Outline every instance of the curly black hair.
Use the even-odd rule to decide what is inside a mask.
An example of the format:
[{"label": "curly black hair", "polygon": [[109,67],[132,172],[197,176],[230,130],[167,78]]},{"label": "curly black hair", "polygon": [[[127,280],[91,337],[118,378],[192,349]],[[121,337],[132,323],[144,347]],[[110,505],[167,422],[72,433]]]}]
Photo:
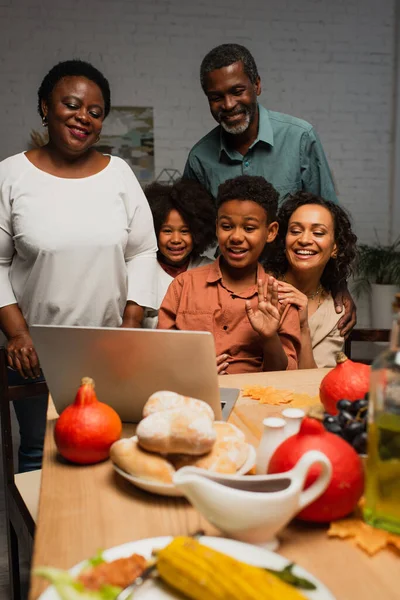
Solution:
[{"label": "curly black hair", "polygon": [[216,202],[217,210],[225,202],[232,200],[250,200],[260,205],[265,210],[267,217],[267,223],[269,224],[276,220],[279,196],[278,192],[275,189],[264,177],[260,176],[243,175],[227,180],[219,185]]},{"label": "curly black hair", "polygon": [[189,228],[193,241],[193,247],[192,256],[199,257],[207,248],[216,243],[216,235],[215,231],[216,215],[215,205],[212,197],[200,183],[189,179],[181,179],[171,185],[155,182],[145,187],[145,193],[153,215],[154,225],[157,238],[171,210],[175,209],[181,216]]},{"label": "curly black hair", "polygon": [[229,66],[236,62],[242,62],[244,71],[252,84],[255,84],[259,76],[257,67],[254,58],[247,48],[238,44],[229,43],[220,45],[211,50],[203,59],[200,68],[200,80],[203,91],[206,91],[206,75],[211,72],[218,69]]},{"label": "curly black hair", "polygon": [[49,102],[53,90],[56,85],[62,78],[71,76],[84,77],[98,85],[102,93],[104,101],[104,115],[107,116],[110,110],[111,102],[111,96],[109,82],[100,71],[89,63],[78,59],[64,61],[57,64],[51,68],[44,78],[38,90],[38,111],[41,118],[43,118],[42,101]]},{"label": "curly black hair", "polygon": [[281,206],[278,213],[279,230],[278,235],[274,243],[274,252],[270,252],[263,264],[266,270],[271,272],[278,277],[284,275],[289,265],[285,251],[286,236],[290,219],[293,213],[302,205],[311,204],[322,206],[331,213],[334,225],[334,236],[337,247],[337,258],[328,260],[321,278],[321,283],[325,290],[335,293],[343,287],[353,270],[353,264],[356,257],[356,247],[357,237],[352,230],[350,216],[340,205],[308,192],[300,191],[288,197]]}]

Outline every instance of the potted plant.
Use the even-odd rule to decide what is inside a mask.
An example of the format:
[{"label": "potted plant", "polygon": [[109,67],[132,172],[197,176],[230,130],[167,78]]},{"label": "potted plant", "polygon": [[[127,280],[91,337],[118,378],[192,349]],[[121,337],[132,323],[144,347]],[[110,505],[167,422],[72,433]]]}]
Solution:
[{"label": "potted plant", "polygon": [[400,236],[392,243],[388,245],[384,245],[377,241],[375,245],[361,244],[358,247],[358,256],[355,271],[355,293],[358,297],[364,292],[369,292],[371,300],[371,315],[372,327],[376,329],[390,329],[392,321],[392,313],[391,309],[395,294],[400,291]]}]

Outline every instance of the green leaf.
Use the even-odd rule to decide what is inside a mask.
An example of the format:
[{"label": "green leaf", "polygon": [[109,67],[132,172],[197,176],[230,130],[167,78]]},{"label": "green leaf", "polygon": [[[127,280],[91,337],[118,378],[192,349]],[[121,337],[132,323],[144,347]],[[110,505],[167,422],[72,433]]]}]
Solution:
[{"label": "green leaf", "polygon": [[371,283],[395,285],[400,285],[400,236],[392,244],[386,245],[381,244],[378,239],[375,245],[362,244],[358,245],[358,252],[355,270],[356,277],[354,288],[355,294],[358,296],[369,289]]},{"label": "green leaf", "polygon": [[295,565],[291,563],[281,570],[265,569],[265,570],[274,575],[286,583],[300,589],[313,590],[317,589],[314,583],[304,578],[297,576],[292,572]]},{"label": "green leaf", "polygon": [[92,557],[87,561],[87,565],[93,567],[97,566],[105,562],[105,560],[103,556],[103,552],[102,550],[98,550],[98,552]]}]

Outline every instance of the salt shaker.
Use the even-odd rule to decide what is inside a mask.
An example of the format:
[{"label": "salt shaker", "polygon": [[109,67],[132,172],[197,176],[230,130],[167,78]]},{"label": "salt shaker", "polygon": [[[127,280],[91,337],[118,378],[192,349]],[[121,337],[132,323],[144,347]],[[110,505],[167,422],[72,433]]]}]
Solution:
[{"label": "salt shaker", "polygon": [[296,408],[287,408],[282,411],[282,416],[286,421],[286,428],[285,426],[286,438],[297,434],[300,428],[301,423],[306,413],[302,409]]},{"label": "salt shaker", "polygon": [[284,419],[276,417],[270,417],[263,420],[263,425],[264,427],[262,436],[257,450],[256,465],[256,474],[260,474],[265,475],[267,472],[269,461],[278,446],[286,439],[287,435],[285,430],[286,422]]}]

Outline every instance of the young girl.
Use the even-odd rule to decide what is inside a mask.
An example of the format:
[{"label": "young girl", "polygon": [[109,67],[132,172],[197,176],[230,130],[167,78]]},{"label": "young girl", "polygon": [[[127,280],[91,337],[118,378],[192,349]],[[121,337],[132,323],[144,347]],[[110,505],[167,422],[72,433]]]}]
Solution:
[{"label": "young girl", "polygon": [[[203,186],[193,180],[181,180],[171,185],[156,182],[148,186],[145,191],[153,216],[155,230],[158,243],[157,298],[157,307],[160,306],[170,284],[177,275],[191,269],[208,264],[212,261],[212,250],[209,257],[204,255],[205,251],[215,243],[215,224],[216,214],[213,200]],[[157,328],[158,310],[146,309],[143,321],[143,328]]]}]

